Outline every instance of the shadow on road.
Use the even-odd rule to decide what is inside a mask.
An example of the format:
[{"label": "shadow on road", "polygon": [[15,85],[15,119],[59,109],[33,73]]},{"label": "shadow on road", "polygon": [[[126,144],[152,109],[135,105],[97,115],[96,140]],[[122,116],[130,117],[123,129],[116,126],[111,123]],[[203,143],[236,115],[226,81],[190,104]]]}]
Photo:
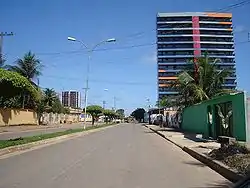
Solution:
[{"label": "shadow on road", "polygon": [[207,166],[202,163],[198,161],[191,161],[189,162],[183,162],[183,164],[193,165],[196,166],[205,167]]},{"label": "shadow on road", "polygon": [[233,183],[230,182],[225,180],[226,181],[216,182],[203,185],[205,186],[199,187],[191,187],[194,188],[232,188],[233,187]]},{"label": "shadow on road", "polygon": [[148,134],[149,133],[156,133],[153,131],[144,131],[144,133]]}]

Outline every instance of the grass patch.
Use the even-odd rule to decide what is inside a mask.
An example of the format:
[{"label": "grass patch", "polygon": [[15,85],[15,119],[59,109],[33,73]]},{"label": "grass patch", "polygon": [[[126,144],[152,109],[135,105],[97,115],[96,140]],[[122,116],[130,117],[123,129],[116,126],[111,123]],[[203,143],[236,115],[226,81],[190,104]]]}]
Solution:
[{"label": "grass patch", "polygon": [[21,137],[13,139],[7,140],[0,140],[0,149],[1,149],[12,146],[20,145],[29,143],[33,142],[47,139],[56,137],[70,134],[80,132],[86,131],[103,127],[105,127],[116,124],[117,123],[112,123],[110,124],[105,124],[94,126],[87,127],[86,129],[81,128],[73,129],[69,129],[65,131],[58,132],[45,134],[38,135],[34,136],[26,137]]}]

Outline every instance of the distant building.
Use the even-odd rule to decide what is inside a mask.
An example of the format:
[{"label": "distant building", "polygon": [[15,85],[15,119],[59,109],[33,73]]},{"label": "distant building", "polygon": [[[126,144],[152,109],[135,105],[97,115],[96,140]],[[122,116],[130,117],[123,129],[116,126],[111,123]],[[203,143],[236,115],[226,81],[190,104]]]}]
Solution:
[{"label": "distant building", "polygon": [[172,87],[172,83],[177,79],[177,75],[183,70],[185,70],[188,61],[192,59],[196,62],[196,58],[201,56],[205,53],[208,53],[209,57],[216,59],[217,58],[221,60],[221,62],[217,63],[216,67],[218,71],[225,69],[229,70],[230,74],[226,79],[223,85],[223,88],[228,89],[235,89],[237,85],[236,78],[234,43],[232,20],[232,13],[214,13],[185,12],[181,13],[158,13],[157,18],[157,51],[158,73],[158,100],[165,96],[174,96],[179,94],[179,91]]},{"label": "distant building", "polygon": [[62,105],[66,107],[77,108],[81,107],[80,106],[80,93],[78,91],[74,91],[70,90],[71,91],[63,91],[62,94]]}]

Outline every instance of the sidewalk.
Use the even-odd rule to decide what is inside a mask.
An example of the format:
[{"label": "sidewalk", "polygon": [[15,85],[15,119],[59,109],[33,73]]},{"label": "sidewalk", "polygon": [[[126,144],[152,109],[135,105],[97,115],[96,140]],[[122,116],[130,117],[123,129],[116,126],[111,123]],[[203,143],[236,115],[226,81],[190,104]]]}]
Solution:
[{"label": "sidewalk", "polygon": [[162,136],[168,140],[181,148],[187,147],[190,148],[194,149],[204,154],[208,153],[209,152],[213,149],[219,148],[220,146],[221,145],[214,140],[203,139],[202,136],[203,135],[197,134],[187,133],[183,132],[180,130],[172,128],[160,128],[159,126],[153,125],[145,125],[149,128],[155,131]]},{"label": "sidewalk", "polygon": [[184,131],[173,128],[160,128],[159,126],[153,125],[144,125],[154,132],[158,134],[170,142],[181,148],[182,150],[186,152],[190,155],[208,166],[229,180],[233,182],[236,182],[242,178],[242,176],[232,169],[231,169],[220,162],[212,159],[207,155],[209,152],[220,147],[220,144],[215,141],[217,140],[204,139],[203,140],[202,135],[183,132]]}]

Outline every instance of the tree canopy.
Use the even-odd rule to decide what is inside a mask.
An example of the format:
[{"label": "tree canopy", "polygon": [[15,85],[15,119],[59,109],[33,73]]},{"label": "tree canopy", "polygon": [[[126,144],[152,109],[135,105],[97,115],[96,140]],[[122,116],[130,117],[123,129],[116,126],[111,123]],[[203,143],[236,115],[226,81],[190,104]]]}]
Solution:
[{"label": "tree canopy", "polygon": [[24,55],[23,59],[19,59],[16,61],[16,65],[14,65],[8,66],[8,70],[16,72],[25,77],[30,81],[33,83],[33,80],[40,75],[41,75],[41,71],[42,67],[40,60],[36,58],[35,54],[34,54],[30,51]]},{"label": "tree canopy", "polygon": [[120,119],[123,119],[125,117],[125,113],[124,109],[120,109],[116,110],[116,113]]},{"label": "tree canopy", "polygon": [[95,120],[102,114],[103,110],[103,108],[101,106],[97,105],[90,105],[92,106],[87,106],[87,113],[89,113],[92,117],[92,125],[94,125]]},{"label": "tree canopy", "polygon": [[39,100],[39,96],[38,89],[31,84],[26,78],[15,72],[9,71],[2,69],[0,69],[0,86],[1,90],[0,92],[0,96],[5,98],[6,99],[17,96],[18,95],[27,94],[31,96],[35,101]]},{"label": "tree canopy", "polygon": [[104,109],[103,111],[103,115],[107,118],[105,118],[107,123],[108,120],[111,120],[117,117],[117,113],[115,111],[108,109]]},{"label": "tree canopy", "polygon": [[138,108],[132,112],[131,115],[133,117],[138,121],[140,122],[144,119],[144,115],[145,111],[143,108]]},{"label": "tree canopy", "polygon": [[189,62],[188,69],[180,73],[177,80],[174,84],[173,87],[177,89],[180,95],[178,100],[179,106],[183,105],[184,106],[188,106],[214,97],[215,96],[231,92],[235,92],[235,90],[228,90],[222,89],[222,85],[224,82],[225,78],[229,76],[230,72],[227,70],[217,70],[217,64],[221,60],[209,58],[208,54],[205,54],[204,56],[196,59],[196,62]]}]

